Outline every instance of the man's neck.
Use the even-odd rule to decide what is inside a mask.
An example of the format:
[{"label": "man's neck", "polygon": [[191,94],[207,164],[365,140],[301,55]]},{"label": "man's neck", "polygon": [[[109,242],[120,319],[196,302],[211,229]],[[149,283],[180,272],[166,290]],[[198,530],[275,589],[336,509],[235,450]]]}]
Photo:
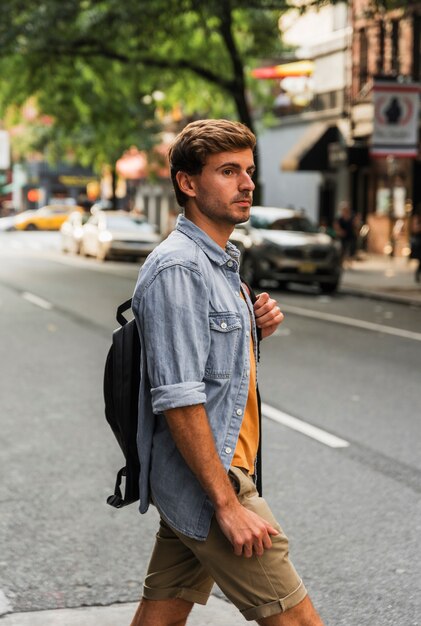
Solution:
[{"label": "man's neck", "polygon": [[185,217],[206,233],[218,245],[224,250],[225,250],[228,241],[234,229],[234,226],[218,223],[199,212],[185,210]]}]

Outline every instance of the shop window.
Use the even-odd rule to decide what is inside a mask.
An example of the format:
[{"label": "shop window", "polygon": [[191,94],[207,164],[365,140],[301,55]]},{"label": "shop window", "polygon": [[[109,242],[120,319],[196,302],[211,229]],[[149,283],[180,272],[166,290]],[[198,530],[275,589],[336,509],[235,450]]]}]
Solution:
[{"label": "shop window", "polygon": [[340,102],[340,97],[341,91],[330,91],[323,93],[315,94],[313,101],[313,110],[320,111],[326,110],[333,109],[338,107]]}]

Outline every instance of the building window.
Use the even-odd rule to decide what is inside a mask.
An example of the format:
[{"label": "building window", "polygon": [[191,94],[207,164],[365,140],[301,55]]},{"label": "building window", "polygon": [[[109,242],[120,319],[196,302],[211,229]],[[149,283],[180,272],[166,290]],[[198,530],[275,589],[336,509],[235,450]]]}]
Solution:
[{"label": "building window", "polygon": [[400,69],[399,56],[399,20],[392,20],[391,37],[391,54],[392,52],[391,67],[393,74],[398,74]]},{"label": "building window", "polygon": [[421,80],[421,40],[421,15],[415,14],[413,18],[413,56],[412,77],[413,81],[417,81]]},{"label": "building window", "polygon": [[380,21],[378,28],[378,53],[376,65],[376,70],[378,74],[383,74],[384,70],[384,65],[385,43],[385,27],[383,21]]},{"label": "building window", "polygon": [[359,32],[360,55],[359,70],[359,88],[360,90],[364,87],[367,82],[368,78],[368,41],[367,34],[365,29],[361,29]]}]

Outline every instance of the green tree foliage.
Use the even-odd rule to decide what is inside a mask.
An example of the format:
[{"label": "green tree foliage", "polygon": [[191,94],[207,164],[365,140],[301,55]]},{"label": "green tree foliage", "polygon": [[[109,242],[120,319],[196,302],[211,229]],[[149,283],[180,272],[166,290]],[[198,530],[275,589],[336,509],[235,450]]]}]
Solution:
[{"label": "green tree foliage", "polygon": [[183,114],[236,117],[253,128],[249,98],[248,71],[261,57],[274,57],[282,52],[277,23],[282,2],[234,0],[40,0],[2,0],[2,19],[0,25],[0,69],[3,79],[0,89],[0,114],[8,105],[21,103],[34,94],[43,113],[53,116],[56,122],[48,132],[41,133],[44,148],[50,146],[50,152],[71,148],[82,162],[113,162],[131,143],[148,148],[157,129],[154,101],[150,94],[163,92],[164,98],[159,104],[161,112],[170,111],[174,104],[181,103]]}]

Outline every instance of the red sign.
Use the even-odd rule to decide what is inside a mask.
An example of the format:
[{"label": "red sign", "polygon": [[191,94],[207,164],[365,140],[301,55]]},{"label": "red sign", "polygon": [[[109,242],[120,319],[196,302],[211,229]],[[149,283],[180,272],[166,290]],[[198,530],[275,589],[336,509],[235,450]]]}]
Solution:
[{"label": "red sign", "polygon": [[392,81],[375,81],[373,88],[374,110],[374,121],[372,141],[370,152],[372,156],[418,157],[418,124],[420,89],[420,85],[413,83],[400,83]]}]

